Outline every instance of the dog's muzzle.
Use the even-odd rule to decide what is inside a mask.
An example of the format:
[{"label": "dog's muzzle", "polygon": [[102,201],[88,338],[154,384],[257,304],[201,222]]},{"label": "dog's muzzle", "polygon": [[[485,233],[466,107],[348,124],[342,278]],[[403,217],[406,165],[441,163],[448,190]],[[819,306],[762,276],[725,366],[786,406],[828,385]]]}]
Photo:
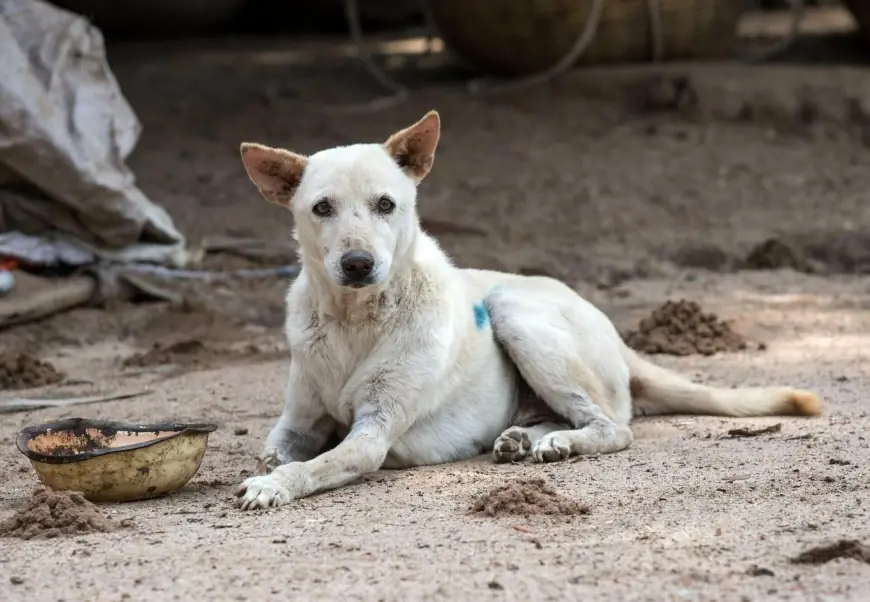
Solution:
[{"label": "dog's muzzle", "polygon": [[373,284],[373,273],[375,265],[375,259],[373,255],[366,251],[352,250],[343,254],[339,262],[342,272],[342,285],[349,286],[357,288]]}]

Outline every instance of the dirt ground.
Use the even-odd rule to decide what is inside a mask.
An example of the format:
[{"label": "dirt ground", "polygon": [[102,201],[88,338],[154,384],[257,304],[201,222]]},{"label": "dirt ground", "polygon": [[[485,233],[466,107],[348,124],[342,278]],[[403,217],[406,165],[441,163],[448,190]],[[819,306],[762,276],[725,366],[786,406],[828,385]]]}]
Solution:
[{"label": "dirt ground", "polygon": [[[623,332],[667,299],[687,298],[731,321],[735,330],[757,344],[737,352],[656,359],[697,379],[725,386],[779,383],[816,389],[829,404],[819,419],[672,417],[638,420],[633,447],[623,453],[550,465],[493,465],[486,457],[438,467],[376,473],[353,485],[272,511],[244,514],[231,508],[231,491],[256,466],[253,457],[280,411],[286,364],[281,328],[284,280],[269,279],[185,286],[183,304],[156,303],[84,309],[2,333],[3,351],[26,352],[54,365],[65,382],[35,390],[4,392],[1,397],[148,389],[151,394],[124,401],[5,415],[0,422],[0,521],[26,504],[37,478],[13,444],[21,427],[76,415],[137,422],[210,421],[218,424],[200,471],[185,489],[164,499],[103,507],[109,518],[132,528],[53,541],[0,539],[0,599],[9,600],[211,599],[492,600],[864,600],[870,597],[870,566],[857,558],[796,565],[792,557],[843,538],[870,542],[866,384],[870,371],[870,153],[870,75],[857,68],[717,65],[660,68],[667,78],[651,86],[647,70],[573,75],[555,86],[484,98],[470,97],[450,82],[457,71],[435,66],[425,74],[430,87],[391,111],[362,115],[326,113],[305,103],[359,101],[378,92],[356,64],[337,59],[311,65],[296,46],[273,42],[110,47],[113,68],[145,127],[141,142],[130,162],[145,193],[168,209],[193,242],[204,236],[231,235],[287,242],[292,225],[287,213],[260,200],[241,168],[237,146],[246,139],[311,152],[330,145],[379,140],[437,107],[445,127],[434,172],[421,189],[421,213],[460,265],[557,275],[607,312]],[[478,496],[516,478],[540,478],[560,494],[589,508],[587,514],[493,517],[469,512]],[[787,241],[801,258],[796,269],[742,270],[745,256],[770,237]],[[731,429],[779,424],[782,430],[747,438],[723,436]],[[256,265],[250,260],[220,254],[205,261],[212,268]],[[678,102],[679,76],[687,76],[698,103]],[[293,262],[292,252],[265,263]]]}]

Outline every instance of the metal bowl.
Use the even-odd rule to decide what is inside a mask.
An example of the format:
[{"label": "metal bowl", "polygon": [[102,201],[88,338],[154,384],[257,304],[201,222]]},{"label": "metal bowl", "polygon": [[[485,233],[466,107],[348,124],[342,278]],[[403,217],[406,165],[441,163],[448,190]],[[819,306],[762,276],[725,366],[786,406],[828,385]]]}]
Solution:
[{"label": "metal bowl", "polygon": [[143,425],[76,418],[71,418],[60,422],[30,426],[19,432],[16,442],[18,450],[29,458],[41,482],[50,489],[80,491],[90,501],[132,501],[158,497],[183,487],[198,471],[207,446],[208,435],[218,427],[213,424],[155,424]]}]

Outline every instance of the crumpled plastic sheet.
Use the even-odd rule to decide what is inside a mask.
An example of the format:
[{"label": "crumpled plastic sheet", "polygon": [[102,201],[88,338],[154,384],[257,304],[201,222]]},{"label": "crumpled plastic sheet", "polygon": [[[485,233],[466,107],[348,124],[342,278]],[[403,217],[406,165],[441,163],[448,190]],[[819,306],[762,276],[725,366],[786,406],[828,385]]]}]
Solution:
[{"label": "crumpled plastic sheet", "polygon": [[74,241],[56,240],[49,236],[44,237],[32,236],[17,232],[0,233],[0,257],[12,257],[25,263],[47,267],[57,267],[64,266],[77,267],[91,264],[96,261],[96,256],[83,245],[78,244]]},{"label": "crumpled plastic sheet", "polygon": [[[101,33],[85,19],[41,0],[0,0],[0,189],[0,233],[18,232],[44,238],[56,247],[53,258],[76,258],[80,256],[58,246],[56,233],[80,241],[93,255],[121,262],[146,261],[182,267],[188,260],[184,239],[165,210],[146,197],[136,186],[134,176],[124,162],[137,143],[141,128],[108,65]],[[22,244],[18,238],[5,244]]]}]

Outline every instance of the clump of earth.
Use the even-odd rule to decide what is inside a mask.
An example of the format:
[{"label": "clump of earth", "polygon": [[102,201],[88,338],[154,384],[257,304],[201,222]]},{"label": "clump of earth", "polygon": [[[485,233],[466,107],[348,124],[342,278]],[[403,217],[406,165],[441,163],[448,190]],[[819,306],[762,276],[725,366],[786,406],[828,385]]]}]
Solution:
[{"label": "clump of earth", "polygon": [[559,494],[545,483],[544,479],[520,479],[498,487],[480,496],[473,504],[471,508],[472,513],[495,517],[506,515],[580,515],[589,513],[588,506]]},{"label": "clump of earth", "polygon": [[81,535],[98,532],[110,532],[116,529],[114,523],[100,513],[99,509],[80,492],[66,491],[56,491],[40,487],[33,494],[28,503],[13,516],[0,524],[0,537],[17,537],[25,540],[55,538],[64,536]]},{"label": "clump of earth", "polygon": [[0,353],[0,390],[8,390],[34,388],[58,383],[64,379],[64,374],[59,371],[50,363],[41,361],[32,355],[26,353],[14,354]]},{"label": "clump of earth", "polygon": [[681,299],[677,301],[670,300],[654,310],[648,317],[641,320],[637,329],[626,333],[623,337],[627,345],[635,350],[650,354],[665,354],[683,356],[696,354],[711,355],[721,352],[732,352],[746,350],[747,341],[714,313],[705,313],[697,302]]}]

